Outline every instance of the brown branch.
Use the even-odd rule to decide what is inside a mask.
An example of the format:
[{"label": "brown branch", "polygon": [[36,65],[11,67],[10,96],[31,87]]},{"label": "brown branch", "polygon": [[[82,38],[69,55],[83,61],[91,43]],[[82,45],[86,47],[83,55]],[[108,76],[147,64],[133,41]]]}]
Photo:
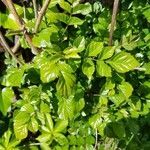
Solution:
[{"label": "brown branch", "polygon": [[1,0],[7,8],[8,8],[8,4],[7,4],[6,0]]},{"label": "brown branch", "polygon": [[114,29],[116,22],[117,11],[118,11],[119,0],[114,0],[113,11],[112,17],[110,30],[109,35],[109,46],[112,46],[113,38]]},{"label": "brown branch", "polygon": [[[15,44],[13,48],[12,47],[12,52],[15,53],[17,52],[20,46],[20,40],[18,36],[17,37],[17,41],[15,38]],[[15,37],[16,39],[16,36]]]},{"label": "brown branch", "polygon": [[36,21],[35,26],[34,32],[37,33],[38,30],[43,17],[47,9],[49,4],[51,1],[52,0],[45,0],[45,1],[38,15],[38,17]]},{"label": "brown branch", "polygon": [[20,18],[18,14],[12,1],[13,0],[6,0],[8,6],[11,13],[14,15],[15,19],[20,27],[22,30],[23,28],[25,38],[27,42],[31,48],[33,54],[38,54],[39,53],[37,49],[36,49],[32,43],[32,41],[30,37],[26,31],[26,29],[25,29],[23,20],[21,19]]},{"label": "brown branch", "polygon": [[8,7],[12,14],[14,15],[15,19],[20,27],[21,28],[23,28],[22,20],[20,19],[18,15],[14,5],[13,4],[12,0],[6,0]]},{"label": "brown branch", "polygon": [[5,50],[6,51],[17,61],[20,65],[23,65],[23,63],[16,57],[7,43],[3,35],[2,34],[0,30],[0,39],[1,43]]},{"label": "brown branch", "polygon": [[37,0],[32,0],[34,10],[35,18],[36,20],[38,16],[37,4]]}]

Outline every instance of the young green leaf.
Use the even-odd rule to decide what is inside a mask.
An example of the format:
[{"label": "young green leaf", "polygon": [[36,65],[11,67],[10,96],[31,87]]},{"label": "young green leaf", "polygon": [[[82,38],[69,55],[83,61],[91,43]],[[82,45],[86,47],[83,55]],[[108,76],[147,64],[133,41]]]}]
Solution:
[{"label": "young green leaf", "polygon": [[97,42],[93,41],[88,45],[87,50],[87,55],[90,56],[97,56],[100,52],[101,54],[101,52],[103,48],[103,43],[101,42]]},{"label": "young green leaf", "polygon": [[54,136],[55,140],[61,145],[65,145],[68,144],[68,140],[63,134],[59,133],[55,133]]},{"label": "young green leaf", "polygon": [[109,61],[109,63],[116,71],[120,73],[124,73],[134,69],[135,68],[139,66],[139,62],[130,54],[125,52],[121,52],[117,54]]},{"label": "young green leaf", "polygon": [[64,0],[60,0],[59,5],[61,8],[70,13],[71,13],[71,9],[72,9],[70,4]]},{"label": "young green leaf", "polygon": [[87,76],[89,80],[91,79],[93,74],[95,70],[95,66],[93,62],[90,58],[86,59],[85,59],[83,63],[82,68],[83,73]]},{"label": "young green leaf", "polygon": [[23,80],[24,69],[22,68],[23,69],[13,68],[9,70],[8,71],[6,77],[5,75],[3,80],[2,83],[3,85],[8,86],[20,87]]},{"label": "young green leaf", "polygon": [[108,58],[112,57],[113,53],[114,55],[115,47],[107,46],[109,47],[104,47],[102,52],[99,58],[102,60],[108,59]]},{"label": "young green leaf", "polygon": [[100,60],[98,60],[97,63],[96,68],[98,75],[104,77],[102,76],[107,77],[111,77],[111,67],[107,65],[104,61]]},{"label": "young green leaf", "polygon": [[92,13],[92,8],[90,3],[87,3],[83,4],[79,4],[74,7],[73,8],[73,14],[81,14],[86,15],[90,13],[91,11]]},{"label": "young green leaf", "polygon": [[66,129],[66,128],[68,125],[68,120],[59,120],[56,124],[54,128],[54,131],[55,133],[58,132],[56,133],[61,132],[65,129]]},{"label": "young green leaf", "polygon": [[65,97],[67,97],[71,95],[74,89],[74,85],[76,80],[74,75],[66,72],[62,72],[62,76],[60,77],[59,78],[59,79],[56,85],[57,92],[60,96],[61,95]]},{"label": "young green leaf", "polygon": [[133,88],[130,83],[126,82],[122,82],[124,83],[120,83],[122,84],[118,86],[118,89],[122,92],[126,99],[127,99],[132,95],[133,89]]},{"label": "young green leaf", "polygon": [[11,104],[13,101],[14,97],[14,93],[12,89],[7,87],[5,88],[3,88],[1,92],[0,90],[0,111],[4,114],[2,115],[6,115],[10,106],[11,106]]},{"label": "young green leaf", "polygon": [[76,49],[77,47],[79,52],[80,52],[84,50],[85,48],[85,38],[82,36],[77,37],[74,41],[73,44],[74,47],[75,45]]},{"label": "young green leaf", "polygon": [[21,140],[26,138],[28,134],[27,124],[18,124],[14,123],[14,131],[16,138]]}]

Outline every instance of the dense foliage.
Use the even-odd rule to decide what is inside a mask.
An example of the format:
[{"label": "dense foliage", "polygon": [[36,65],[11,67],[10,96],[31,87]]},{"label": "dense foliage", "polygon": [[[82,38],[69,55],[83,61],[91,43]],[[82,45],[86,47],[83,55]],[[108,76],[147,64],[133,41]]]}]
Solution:
[{"label": "dense foliage", "polygon": [[[95,149],[102,150],[130,149],[135,150],[146,150],[150,149],[150,81],[150,5],[149,0],[124,0],[120,1],[115,30],[114,35],[114,42],[113,46],[108,46],[108,39],[111,20],[112,8],[100,0],[89,2],[80,3],[79,0],[51,0],[37,32],[35,32],[35,22],[38,20],[35,16],[35,9],[32,3],[27,1],[22,6],[22,3],[14,4],[18,14],[24,21],[24,27],[32,40],[32,44],[39,52],[36,56],[28,43],[24,33],[18,24],[13,15],[8,9],[1,9],[0,18],[1,31],[11,48],[15,43],[16,37],[19,38],[20,44],[19,50],[15,54],[21,63],[19,65],[15,57],[11,57],[7,52],[0,52],[0,120],[0,150],[6,150],[29,149],[36,150],[40,149],[45,150],[91,150]],[[38,4],[39,10],[44,1]]]}]

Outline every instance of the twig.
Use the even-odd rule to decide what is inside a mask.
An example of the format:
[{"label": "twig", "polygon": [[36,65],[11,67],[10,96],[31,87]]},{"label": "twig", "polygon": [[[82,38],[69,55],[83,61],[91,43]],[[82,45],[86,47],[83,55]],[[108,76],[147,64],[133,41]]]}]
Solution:
[{"label": "twig", "polygon": [[[9,9],[13,15],[14,15],[15,19],[20,27],[21,28],[23,28],[22,20],[20,19],[14,6],[12,0],[6,0],[7,6],[8,4]],[[5,3],[4,2],[4,4],[5,4]]]},{"label": "twig", "polygon": [[110,30],[109,37],[109,46],[112,46],[113,37],[114,29],[116,22],[116,17],[118,9],[119,1],[120,0],[114,0],[113,11],[112,17]]},{"label": "twig", "polygon": [[14,54],[11,50],[6,41],[4,37],[1,32],[0,30],[0,40],[5,50],[6,51],[17,61],[20,65],[24,65],[23,64]]},{"label": "twig", "polygon": [[97,149],[98,141],[98,136],[97,129],[96,127],[95,138],[95,144],[94,149],[96,150]]},{"label": "twig", "polygon": [[8,4],[7,4],[6,0],[1,0],[7,8],[8,8]]},{"label": "twig", "polygon": [[32,0],[34,10],[35,18],[36,20],[38,16],[37,6],[37,2],[36,4],[37,0]]},{"label": "twig", "polygon": [[25,29],[23,20],[21,20],[16,10],[12,1],[13,0],[6,0],[7,4],[9,8],[9,9],[13,15],[14,15],[15,19],[20,27],[22,30],[23,28],[24,35],[27,42],[31,48],[33,54],[38,54],[39,53],[37,49],[36,49],[32,43],[32,41],[30,37],[26,31],[26,29]]},{"label": "twig", "polygon": [[12,48],[12,52],[15,53],[17,52],[20,46],[20,41],[18,36],[17,42],[16,40],[14,47]]},{"label": "twig", "polygon": [[43,17],[47,9],[49,4],[51,1],[52,0],[45,0],[45,1],[38,15],[38,17],[36,21],[35,26],[34,32],[37,33],[38,30]]}]

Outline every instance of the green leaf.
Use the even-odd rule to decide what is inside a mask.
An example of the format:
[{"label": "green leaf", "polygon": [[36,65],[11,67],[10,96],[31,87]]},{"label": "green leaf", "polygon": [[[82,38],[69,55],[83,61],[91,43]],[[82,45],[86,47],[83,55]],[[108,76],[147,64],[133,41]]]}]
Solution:
[{"label": "green leaf", "polygon": [[97,129],[100,124],[102,123],[102,119],[100,115],[98,114],[96,114],[92,116],[89,120],[90,125],[95,129]]},{"label": "green leaf", "polygon": [[59,5],[61,8],[70,13],[71,13],[71,9],[72,9],[70,4],[69,3],[64,1],[65,0],[60,0]]},{"label": "green leaf", "polygon": [[71,17],[69,20],[69,21],[68,25],[72,25],[77,26],[78,25],[82,25],[84,21],[77,17]]},{"label": "green leaf", "polygon": [[68,47],[68,48],[64,50],[65,57],[66,59],[73,58],[80,58],[80,56],[78,54],[79,50],[75,47]]},{"label": "green leaf", "polygon": [[92,13],[92,8],[90,3],[87,3],[83,4],[79,4],[74,7],[73,8],[73,14],[81,14],[86,15],[90,13],[91,11]]},{"label": "green leaf", "polygon": [[51,141],[52,141],[52,135],[47,133],[44,133],[40,135],[36,138],[39,142],[44,143]]},{"label": "green leaf", "polygon": [[51,150],[50,146],[48,145],[50,144],[44,143],[40,143],[40,146],[41,150]]},{"label": "green leaf", "polygon": [[28,134],[27,125],[28,124],[18,124],[14,123],[14,131],[16,138],[21,140],[26,138]]},{"label": "green leaf", "polygon": [[122,84],[118,86],[118,89],[122,92],[126,99],[127,99],[132,95],[133,89],[131,85],[132,84],[130,84],[127,82],[122,82],[124,83],[120,83]]},{"label": "green leaf", "polygon": [[79,52],[80,52],[84,50],[85,48],[85,38],[82,36],[77,37],[74,41],[73,44],[74,47],[75,45],[76,49],[77,47]]},{"label": "green leaf", "polygon": [[83,63],[82,68],[83,73],[87,76],[89,80],[91,79],[93,74],[95,70],[95,66],[92,60],[93,59],[87,58],[89,59],[85,59]]},{"label": "green leaf", "polygon": [[143,11],[143,13],[145,17],[148,21],[150,24],[150,7],[149,7]]},{"label": "green leaf", "polygon": [[51,115],[48,113],[45,114],[46,121],[46,125],[49,129],[51,133],[52,132],[54,127],[54,125]]},{"label": "green leaf", "polygon": [[31,117],[30,121],[28,125],[28,129],[32,132],[34,133],[38,131],[38,123],[36,119],[34,118],[36,117]]},{"label": "green leaf", "polygon": [[24,111],[30,114],[34,112],[34,109],[32,105],[30,104],[26,104],[22,106],[20,110],[20,111]]},{"label": "green leaf", "polygon": [[60,118],[65,120],[70,119],[71,120],[74,116],[74,112],[75,108],[74,101],[72,96],[71,95],[68,99],[62,98],[59,99],[59,101],[58,114]]},{"label": "green leaf", "polygon": [[68,24],[68,23],[70,19],[71,18],[67,15],[63,13],[57,13],[57,20],[58,20],[66,24]]},{"label": "green leaf", "polygon": [[126,102],[125,96],[121,93],[117,94],[116,94],[110,97],[110,99],[116,106],[117,107],[118,107],[125,102]]},{"label": "green leaf", "polygon": [[143,67],[144,68],[146,69],[145,74],[150,74],[150,61],[149,63],[145,63]]},{"label": "green leaf", "polygon": [[14,87],[15,86],[20,87],[23,79],[24,69],[12,68],[9,70],[8,71],[6,77],[5,75],[3,80],[2,83],[3,85],[8,86],[13,86]]},{"label": "green leaf", "polygon": [[104,77],[102,76],[107,77],[111,77],[111,67],[107,65],[104,61],[100,60],[98,60],[97,63],[96,68],[98,75]]},{"label": "green leaf", "polygon": [[14,18],[13,14],[4,14],[0,12],[0,18],[1,16],[0,22],[0,26],[2,26],[7,29],[15,30],[19,30],[20,28],[15,19]]},{"label": "green leaf", "polygon": [[76,79],[74,75],[66,72],[61,72],[62,75],[59,79],[56,85],[57,92],[58,94],[66,97],[70,96],[73,92],[74,90],[74,86]]},{"label": "green leaf", "polygon": [[56,133],[61,132],[65,129],[66,129],[66,128],[68,125],[68,120],[59,120],[56,124],[54,130],[55,133],[58,132]]},{"label": "green leaf", "polygon": [[59,71],[57,65],[57,64],[49,62],[46,63],[42,66],[40,70],[41,78],[42,82],[47,83],[52,81],[56,79],[57,77],[58,79]]},{"label": "green leaf", "polygon": [[8,87],[4,88],[3,88],[1,92],[0,90],[0,111],[4,114],[2,115],[6,115],[8,111],[9,107],[10,109],[11,104],[13,101],[14,97],[14,93],[12,89],[10,88],[6,88]]},{"label": "green leaf", "polygon": [[55,140],[61,145],[65,145],[68,144],[68,140],[67,139],[64,135],[59,133],[55,133],[54,136]]},{"label": "green leaf", "polygon": [[113,123],[112,125],[114,133],[115,133],[117,137],[122,138],[125,136],[125,128],[123,123]]},{"label": "green leaf", "polygon": [[130,54],[125,52],[121,52],[117,54],[109,61],[109,63],[116,71],[120,73],[124,73],[134,69],[135,68],[139,66],[139,62]]},{"label": "green leaf", "polygon": [[58,32],[58,28],[57,27],[53,25],[54,26],[52,26],[48,28],[46,28],[42,30],[38,33],[35,35],[34,36],[32,39],[33,44],[38,47],[44,47],[51,46],[50,40],[53,33],[57,33]]},{"label": "green leaf", "polygon": [[24,124],[27,124],[29,122],[30,118],[30,114],[26,113],[28,112],[21,111],[17,113],[14,119],[14,125],[18,125],[17,126]]},{"label": "green leaf", "polygon": [[92,41],[88,46],[87,50],[88,56],[97,56],[100,52],[101,54],[101,52],[103,48],[103,43],[102,42],[98,42]]},{"label": "green leaf", "polygon": [[42,101],[40,105],[40,112],[43,113],[49,113],[51,111],[50,106]]},{"label": "green leaf", "polygon": [[103,60],[107,59],[111,57],[112,57],[113,53],[114,55],[115,47],[107,46],[108,47],[104,47],[102,52],[100,56],[100,59]]}]

